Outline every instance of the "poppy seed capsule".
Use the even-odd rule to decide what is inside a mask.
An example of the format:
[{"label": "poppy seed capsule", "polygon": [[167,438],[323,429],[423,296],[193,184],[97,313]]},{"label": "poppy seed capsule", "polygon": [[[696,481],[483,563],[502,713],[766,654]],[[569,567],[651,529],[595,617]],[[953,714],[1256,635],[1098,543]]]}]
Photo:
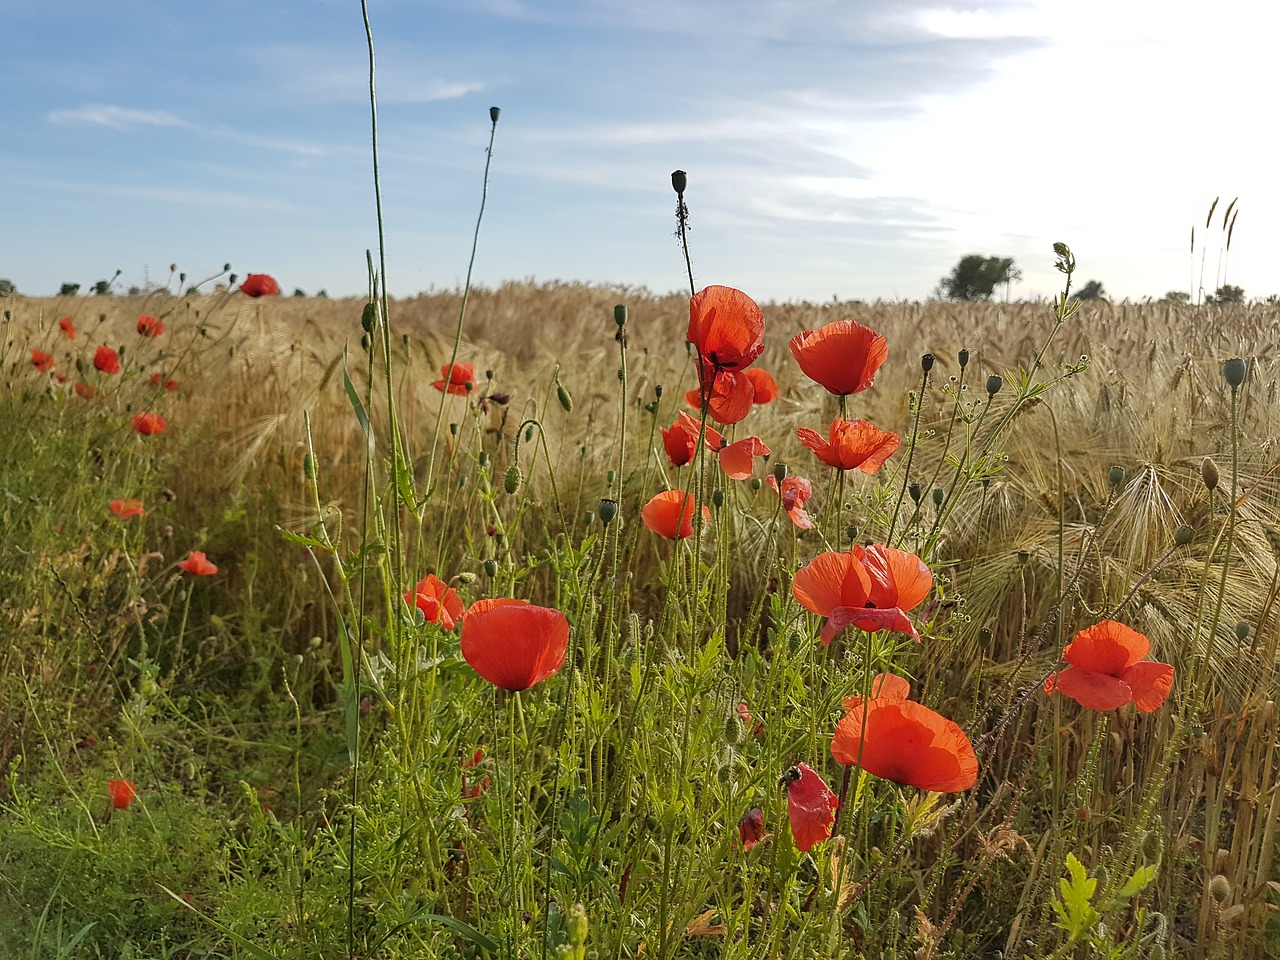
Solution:
[{"label": "poppy seed capsule", "polygon": [[572,412],[573,406],[573,400],[571,395],[567,388],[562,383],[557,383],[557,397],[560,404],[566,412]]},{"label": "poppy seed capsule", "polygon": [[628,319],[628,307],[624,304],[619,304],[614,306],[614,321],[618,327],[623,327],[626,323]]},{"label": "poppy seed capsule", "polygon": [[987,380],[986,387],[989,397],[992,397],[1000,391],[1003,385],[1003,378],[998,375],[990,375]]},{"label": "poppy seed capsule", "polygon": [[502,109],[496,106],[492,106],[489,110],[490,119],[493,124],[497,123]]},{"label": "poppy seed capsule", "polygon": [[491,558],[483,561],[481,566],[484,573],[488,578],[492,579],[497,576],[498,570],[498,564],[496,560]]},{"label": "poppy seed capsule", "polygon": [[687,187],[687,173],[682,170],[675,170],[671,175],[671,182],[674,190],[678,195],[682,195],[685,191]]},{"label": "poppy seed capsule", "polygon": [[922,494],[922,487],[917,483],[911,483],[908,488],[909,495],[915,504],[919,504]]},{"label": "poppy seed capsule", "polygon": [[935,357],[930,353],[926,353],[921,358],[921,364],[923,372],[927,373],[931,371],[935,363]]},{"label": "poppy seed capsule", "polygon": [[661,399],[663,392],[663,388],[661,384],[656,384],[654,387],[654,391],[655,399]]},{"label": "poppy seed capsule", "polygon": [[618,512],[619,506],[618,502],[610,498],[601,498],[598,503],[596,513],[602,523],[608,525],[616,516]]},{"label": "poppy seed capsule", "polygon": [[784,482],[788,474],[788,465],[782,461],[778,461],[773,466],[772,471],[772,475],[775,481],[780,485]]},{"label": "poppy seed capsule", "polygon": [[1203,483],[1210,492],[1214,491],[1218,485],[1220,477],[1218,468],[1215,462],[1209,456],[1202,459],[1201,468],[1201,475]]},{"label": "poppy seed capsule", "polygon": [[724,491],[720,489],[717,489],[712,492],[711,501],[714,507],[718,509],[724,506]]},{"label": "poppy seed capsule", "polygon": [[961,349],[958,354],[958,362],[961,369],[966,368],[970,358],[970,351],[966,349]]},{"label": "poppy seed capsule", "polygon": [[1175,532],[1174,542],[1178,546],[1185,546],[1189,544],[1194,537],[1194,530],[1190,525],[1179,525]]},{"label": "poppy seed capsule", "polygon": [[1223,367],[1223,375],[1227,382],[1233,390],[1239,387],[1243,382],[1245,378],[1247,370],[1246,363],[1243,359],[1237,358],[1233,358],[1224,362]]},{"label": "poppy seed capsule", "polygon": [[1108,481],[1112,487],[1118,487],[1125,481],[1126,472],[1123,467],[1117,465],[1110,468],[1108,475]]},{"label": "poppy seed capsule", "polygon": [[513,464],[507,470],[504,476],[503,486],[507,494],[514,495],[519,489],[523,479],[521,470],[518,465]]},{"label": "poppy seed capsule", "polygon": [[1238,641],[1242,642],[1249,637],[1251,628],[1249,623],[1241,621],[1235,627],[1235,635]]},{"label": "poppy seed capsule", "polygon": [[936,507],[941,507],[945,500],[945,492],[940,488],[935,488],[932,492],[932,496],[933,502]]}]

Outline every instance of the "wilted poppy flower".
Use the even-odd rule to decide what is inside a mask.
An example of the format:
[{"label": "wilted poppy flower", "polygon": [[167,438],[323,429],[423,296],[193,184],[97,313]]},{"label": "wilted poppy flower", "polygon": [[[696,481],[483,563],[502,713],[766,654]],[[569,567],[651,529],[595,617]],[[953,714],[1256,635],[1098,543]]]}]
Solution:
[{"label": "wilted poppy flower", "polygon": [[895,434],[881,430],[867,421],[836,418],[830,426],[829,439],[825,440],[814,430],[807,428],[797,428],[797,434],[803,445],[813,450],[819,459],[828,465],[844,470],[859,469],[868,474],[872,474],[879,470],[900,445],[900,438]]},{"label": "wilted poppy flower", "polygon": [[144,435],[153,435],[165,432],[167,428],[167,422],[161,415],[149,412],[143,412],[134,416],[131,421],[135,430]]},{"label": "wilted poppy flower", "polygon": [[[677,421],[669,428],[660,428],[665,450],[672,464],[678,467],[688,464],[694,457],[696,444],[700,426],[699,422],[686,412],[680,411],[677,415]],[[709,450],[718,451],[724,446],[725,441],[723,435],[710,426],[704,428],[704,443]]]},{"label": "wilted poppy flower", "polygon": [[761,808],[756,807],[749,810],[739,821],[738,828],[740,841],[743,852],[748,852],[766,836],[764,828],[764,814]]},{"label": "wilted poppy flower", "polygon": [[1106,620],[1079,632],[1063,652],[1063,657],[1071,666],[1049,677],[1045,683],[1046,693],[1057,690],[1090,709],[1105,710],[1117,709],[1132,701],[1140,712],[1153,712],[1164,702],[1170,692],[1174,677],[1173,665],[1144,660],[1151,647],[1148,638],[1122,623]]},{"label": "wilted poppy flower", "polygon": [[746,372],[717,371],[700,376],[700,388],[686,392],[686,402],[701,412],[705,395],[708,413],[712,419],[723,425],[729,425],[742,421],[750,411],[754,401],[754,387]]},{"label": "wilted poppy flower", "polygon": [[443,379],[432,382],[432,386],[439,390],[455,395],[464,396],[474,389],[475,379],[475,369],[473,363],[455,363],[451,365],[446,365],[441,368]]},{"label": "wilted poppy flower", "polygon": [[519,691],[527,689],[556,673],[565,661],[570,628],[565,615],[557,610],[534,605],[519,599],[497,598],[475,601],[463,616],[460,646],[464,658],[485,680],[508,691]]},{"label": "wilted poppy flower", "polygon": [[480,766],[484,759],[484,753],[482,749],[477,748],[471,758],[463,764],[463,772],[461,782],[461,797],[465,800],[471,800],[480,797],[491,784],[491,776],[486,772],[480,780],[470,780],[466,772]]},{"label": "wilted poppy flower", "polygon": [[879,544],[865,548],[857,546],[847,553],[825,552],[795,573],[792,588],[793,595],[802,606],[814,613],[828,618],[821,635],[822,644],[827,644],[850,624],[866,631],[888,630],[904,633],[919,641],[919,634],[905,613],[920,603],[932,588],[932,575],[920,559],[914,555]]},{"label": "wilted poppy flower", "polygon": [[118,374],[122,369],[117,352],[111,348],[104,345],[98,347],[95,352],[94,363],[95,368],[104,373],[111,375]]},{"label": "wilted poppy flower", "polygon": [[240,290],[248,296],[254,298],[277,295],[281,292],[277,281],[270,275],[260,273],[256,274],[248,274],[240,286]]},{"label": "wilted poppy flower", "polygon": [[94,396],[96,392],[94,388],[82,382],[76,382],[74,386],[74,390],[77,395],[83,398],[90,398]]},{"label": "wilted poppy flower", "polygon": [[68,339],[75,339],[75,330],[73,318],[68,316],[60,319],[58,323],[59,327]]},{"label": "wilted poppy flower", "polygon": [[137,332],[143,336],[152,337],[158,336],[164,332],[166,326],[156,317],[144,314],[139,317],[137,324]]},{"label": "wilted poppy flower", "polygon": [[690,299],[690,321],[686,339],[693,344],[699,355],[700,365],[715,371],[735,371],[747,368],[763,351],[764,316],[758,305],[741,290],[712,284],[696,294]]},{"label": "wilted poppy flower", "polygon": [[843,765],[858,765],[872,775],[901,784],[935,792],[955,792],[969,789],[976,782],[978,765],[971,742],[958,725],[925,706],[907,699],[906,682],[894,676],[893,683],[881,682],[882,695],[863,702],[860,697],[848,698],[845,703],[849,708],[835,729],[831,747],[832,756]]},{"label": "wilted poppy flower", "polygon": [[[670,490],[655,495],[642,510],[641,517],[644,524],[652,531],[664,537],[674,540],[686,538],[692,535],[695,498],[693,493],[680,490]],[[702,509],[704,523],[709,523],[711,518],[709,509],[704,505]]]},{"label": "wilted poppy flower", "polygon": [[145,510],[141,502],[135,499],[112,499],[109,505],[110,511],[119,518],[125,520],[145,515]]},{"label": "wilted poppy flower", "polygon": [[813,494],[812,483],[806,478],[794,475],[787,475],[780,486],[774,476],[771,474],[766,477],[766,483],[781,496],[783,508],[796,527],[802,529],[811,529],[815,525],[804,506]]},{"label": "wilted poppy flower", "polygon": [[54,360],[53,356],[38,349],[32,349],[32,363],[40,373],[46,373],[50,371],[54,364]]},{"label": "wilted poppy flower", "polygon": [[217,574],[218,567],[209,561],[204,553],[200,551],[192,551],[185,560],[178,562],[178,567],[188,573],[198,576],[207,576]]},{"label": "wilted poppy flower", "polygon": [[804,853],[830,836],[838,798],[821,777],[805,763],[801,762],[787,770],[780,782],[786,786],[788,794],[788,813],[791,830],[797,849]]},{"label": "wilted poppy flower", "polygon": [[763,369],[753,367],[744,371],[743,375],[752,383],[754,393],[753,400],[754,404],[766,404],[777,398],[780,392],[777,384],[773,376]]},{"label": "wilted poppy flower", "polygon": [[834,394],[842,396],[856,393],[871,387],[877,371],[887,357],[887,344],[883,336],[851,319],[830,322],[815,331],[802,331],[792,338],[789,345],[792,353],[806,375]]},{"label": "wilted poppy flower", "polygon": [[111,779],[107,785],[113,809],[127,809],[136,797],[137,793],[135,783],[126,779]]},{"label": "wilted poppy flower", "polygon": [[438,623],[447,630],[452,630],[463,614],[463,605],[455,590],[442,581],[433,574],[429,574],[419,581],[412,592],[403,595],[407,603],[421,611],[426,622]]},{"label": "wilted poppy flower", "polygon": [[162,373],[157,372],[153,374],[149,381],[150,385],[156,387],[162,386],[168,391],[175,391],[179,388],[177,381],[173,379],[166,379]]}]

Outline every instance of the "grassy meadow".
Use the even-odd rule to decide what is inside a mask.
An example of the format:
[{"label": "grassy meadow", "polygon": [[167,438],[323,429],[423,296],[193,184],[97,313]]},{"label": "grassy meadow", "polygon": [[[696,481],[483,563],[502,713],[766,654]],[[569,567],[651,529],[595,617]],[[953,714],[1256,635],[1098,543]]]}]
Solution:
[{"label": "grassy meadow", "polygon": [[[527,282],[469,291],[456,361],[475,365],[470,391],[437,390],[464,310],[460,291],[378,303],[219,294],[3,299],[4,445],[0,449],[0,945],[3,958],[402,958],[1259,957],[1280,955],[1280,621],[1280,405],[1276,404],[1280,307],[1086,303],[764,303],[764,368],[780,393],[722,431],[730,441],[757,435],[771,450],[747,479],[729,479],[703,445],[676,467],[660,433],[673,424],[697,384],[687,295]],[[868,698],[881,671],[910,680],[910,697],[958,725],[978,762],[974,786],[935,794],[836,760],[830,748],[848,696]],[[874,544],[916,555],[932,573],[928,597],[905,613],[921,637],[850,626],[824,646],[821,620],[792,592],[797,573],[819,555]],[[564,665],[521,693],[484,680],[459,647],[469,622],[405,599],[431,573],[467,607],[511,597],[562,613],[570,632]],[[1150,660],[1173,665],[1173,689],[1157,708],[1090,709],[1045,687],[1077,633],[1112,619],[1150,638]],[[793,335],[847,318],[884,335],[889,355],[868,389],[839,399],[804,374],[787,347]],[[826,429],[841,412],[897,434],[902,444],[878,472],[836,471],[799,442],[796,428]],[[796,765],[804,764],[840,798],[828,839],[796,835]],[[657,535],[641,511],[662,490],[686,490],[710,519],[679,540]],[[796,527],[766,477],[809,479],[812,530]],[[473,629],[494,659],[518,641]],[[116,351],[119,373],[94,366],[100,346]],[[1223,376],[1229,358],[1247,361],[1237,387]]]}]

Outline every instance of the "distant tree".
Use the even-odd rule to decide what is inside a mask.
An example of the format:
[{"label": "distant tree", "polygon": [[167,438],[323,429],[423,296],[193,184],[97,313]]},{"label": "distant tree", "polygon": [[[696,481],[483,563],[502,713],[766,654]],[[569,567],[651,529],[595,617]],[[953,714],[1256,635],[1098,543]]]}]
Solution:
[{"label": "distant tree", "polygon": [[1079,300],[1089,300],[1106,299],[1106,294],[1102,282],[1095,280],[1090,280],[1083,284],[1080,288],[1073,296]]},{"label": "distant tree", "polygon": [[7,279],[0,279],[0,297],[5,297],[17,295],[17,289],[14,283]]},{"label": "distant tree", "polygon": [[59,296],[73,296],[77,295],[80,289],[80,283],[75,283],[67,282],[60,285]]},{"label": "distant tree", "polygon": [[324,289],[320,289],[316,294],[316,298],[322,298],[327,299],[328,297],[327,291]]},{"label": "distant tree", "polygon": [[1218,288],[1215,292],[1213,299],[1215,303],[1242,303],[1244,300],[1244,291],[1242,287],[1233,285],[1225,285]]},{"label": "distant tree", "polygon": [[1183,291],[1175,291],[1171,290],[1166,293],[1163,299],[1169,302],[1177,304],[1185,305],[1190,303],[1190,294]]},{"label": "distant tree", "polygon": [[986,257],[976,254],[970,254],[961,258],[948,276],[941,278],[938,290],[939,294],[948,299],[962,300],[991,299],[997,286],[1004,285],[1011,288],[1012,283],[1021,279],[1021,271],[1015,266],[1012,258]]},{"label": "distant tree", "polygon": [[292,295],[293,297],[298,298],[306,297],[305,291],[301,288],[295,288]]},{"label": "distant tree", "polygon": [[95,282],[92,288],[93,295],[110,295],[111,291],[111,282],[106,280],[100,280]]},{"label": "distant tree", "polygon": [[129,296],[135,296],[139,295],[143,292],[141,288],[135,285],[129,287],[127,292]]}]

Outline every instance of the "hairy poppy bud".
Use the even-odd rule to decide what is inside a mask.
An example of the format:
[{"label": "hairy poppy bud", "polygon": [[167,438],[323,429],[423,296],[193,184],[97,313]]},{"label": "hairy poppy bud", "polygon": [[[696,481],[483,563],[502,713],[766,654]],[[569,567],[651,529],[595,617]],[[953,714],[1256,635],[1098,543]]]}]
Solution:
[{"label": "hairy poppy bud", "polygon": [[1235,626],[1235,635],[1238,641],[1242,642],[1248,638],[1250,634],[1251,628],[1249,623],[1242,621]]},{"label": "hairy poppy bud", "polygon": [[371,301],[364,306],[362,313],[361,326],[366,333],[372,333],[376,325],[377,319],[377,306],[375,302]]},{"label": "hairy poppy bud", "polygon": [[921,358],[921,364],[923,372],[927,373],[931,371],[935,363],[935,357],[930,353],[926,353]]},{"label": "hairy poppy bud", "polygon": [[518,465],[512,464],[507,470],[504,476],[503,486],[506,493],[513,496],[519,489],[523,479],[521,470]]},{"label": "hairy poppy bud", "polygon": [[616,500],[609,498],[601,498],[598,503],[596,513],[602,523],[607,525],[617,516],[619,505]]},{"label": "hairy poppy bud", "polygon": [[1201,468],[1201,474],[1202,480],[1207,489],[1211,492],[1215,490],[1219,482],[1219,471],[1215,462],[1209,456],[1202,459]]},{"label": "hairy poppy bud", "polygon": [[502,109],[496,106],[492,106],[489,110],[490,119],[493,124],[497,123]]},{"label": "hairy poppy bud", "polygon": [[724,491],[721,489],[717,489],[712,492],[711,501],[714,507],[719,508],[723,507],[724,501]]},{"label": "hairy poppy bud", "polygon": [[1176,546],[1185,546],[1191,543],[1194,536],[1194,530],[1190,525],[1183,524],[1176,529],[1174,539]]},{"label": "hairy poppy bud", "polygon": [[922,494],[922,487],[917,483],[911,483],[908,488],[909,495],[915,504],[919,504]]},{"label": "hairy poppy bud", "polygon": [[628,307],[622,303],[614,306],[614,318],[615,322],[618,327],[623,327],[626,323],[628,319]]},{"label": "hairy poppy bud", "polygon": [[573,400],[571,395],[567,388],[561,383],[557,382],[557,397],[560,404],[566,412],[572,412],[573,406]]},{"label": "hairy poppy bud", "polygon": [[671,182],[674,190],[678,195],[682,195],[685,191],[687,187],[687,173],[682,170],[676,170],[671,175]]},{"label": "hairy poppy bud", "polygon": [[1216,902],[1221,903],[1225,902],[1231,895],[1232,889],[1231,884],[1227,877],[1221,874],[1217,874],[1210,880],[1209,887],[1209,891],[1211,896]]},{"label": "hairy poppy bud", "polygon": [[998,375],[990,375],[987,380],[986,387],[989,397],[994,397],[994,395],[1000,391],[1003,385],[1003,378]]},{"label": "hairy poppy bud", "polygon": [[476,582],[478,578],[473,572],[465,571],[457,574],[454,579],[459,583],[464,584],[472,584]]},{"label": "hairy poppy bud", "polygon": [[960,349],[958,356],[959,367],[962,369],[966,368],[970,359],[970,351],[966,349]]},{"label": "hairy poppy bud", "polygon": [[1227,382],[1233,390],[1239,387],[1243,382],[1245,378],[1247,370],[1246,363],[1243,359],[1233,358],[1224,362],[1223,367],[1223,375]]},{"label": "hairy poppy bud", "polygon": [[490,558],[483,561],[481,565],[483,573],[492,580],[498,574],[498,562],[494,559]]},{"label": "hairy poppy bud", "polygon": [[487,451],[481,450],[477,456],[477,462],[480,467],[485,467],[489,459]]},{"label": "hairy poppy bud", "polygon": [[1110,468],[1108,475],[1108,481],[1112,487],[1119,487],[1124,481],[1127,473],[1123,467],[1117,465]]}]

